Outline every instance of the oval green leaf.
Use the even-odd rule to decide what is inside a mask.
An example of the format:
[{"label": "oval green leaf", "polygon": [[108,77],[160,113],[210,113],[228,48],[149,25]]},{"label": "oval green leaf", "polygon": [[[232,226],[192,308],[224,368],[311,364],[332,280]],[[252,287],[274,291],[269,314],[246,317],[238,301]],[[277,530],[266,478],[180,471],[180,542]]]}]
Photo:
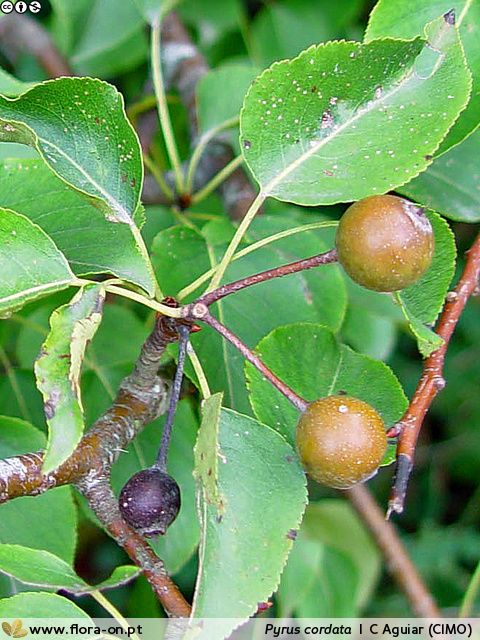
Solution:
[{"label": "oval green leaf", "polygon": [[366,42],[376,38],[387,37],[412,38],[423,33],[425,24],[441,14],[445,14],[453,9],[455,12],[456,24],[463,46],[468,66],[472,74],[473,83],[471,96],[467,106],[442,143],[436,155],[443,153],[460,142],[474,130],[480,124],[480,50],[478,46],[478,41],[480,33],[480,4],[475,0],[416,0],[413,8],[410,0],[379,0],[371,14],[365,37]]},{"label": "oval green leaf", "polygon": [[0,208],[0,317],[10,314],[31,300],[68,287],[75,279],[66,259],[46,233],[37,225],[24,216],[8,209]]},{"label": "oval green leaf", "polygon": [[332,42],[308,49],[293,60],[276,63],[255,80],[245,100],[241,116],[241,141],[244,157],[265,195],[304,205],[333,203],[358,199],[374,193],[382,193],[406,182],[428,166],[430,158],[468,100],[471,80],[456,29],[441,17],[426,26],[426,40],[419,38],[408,41],[385,39],[363,44],[351,42]]},{"label": "oval green leaf", "polygon": [[101,321],[105,291],[102,285],[87,285],[67,304],[54,311],[50,320],[50,332],[42,347],[41,354],[35,364],[35,373],[38,387],[43,396],[46,420],[49,427],[49,436],[44,458],[43,469],[46,473],[56,468],[72,454],[81,438],[84,428],[83,408],[81,403],[80,376],[83,358],[87,344],[93,337]]},{"label": "oval green leaf", "polygon": [[76,275],[85,275],[99,273],[110,273],[140,286],[153,296],[155,289],[155,283],[150,262],[138,246],[130,226],[109,222],[97,207],[55,175],[44,163],[37,159],[7,160],[0,163],[0,204],[24,215],[37,224],[49,235],[66,257]]},{"label": "oval green leaf", "polygon": [[[337,393],[343,392],[368,402],[381,414],[387,426],[391,426],[401,418],[408,404],[401,385],[389,367],[383,363],[353,351],[348,347],[338,343],[333,333],[325,326],[303,323],[279,327],[263,339],[257,346],[256,351],[268,367],[297,393],[310,402],[316,399]],[[251,405],[257,418],[283,435],[289,442],[294,443],[294,432],[299,416],[298,410],[247,362],[246,373]]]},{"label": "oval green leaf", "polygon": [[122,95],[112,86],[94,78],[60,78],[39,84],[16,99],[10,100],[0,96],[0,141],[18,142],[34,146],[54,172],[76,189],[100,201],[106,217],[116,222],[132,224],[134,214],[138,206],[143,180],[143,167],[139,142],[136,134],[125,113]]},{"label": "oval green leaf", "polygon": [[305,508],[306,498],[305,476],[292,449],[279,434],[249,417],[224,409],[221,414],[218,436],[218,487],[223,499],[223,510],[219,513],[215,504],[210,504],[205,498],[203,484],[199,484],[200,513],[202,524],[202,534],[200,554],[200,565],[193,605],[193,617],[209,618],[235,618],[215,627],[210,635],[206,630],[204,634],[212,640],[223,638],[242,620],[256,612],[259,602],[265,601],[277,587],[287,557],[292,545],[293,531],[298,529]]}]

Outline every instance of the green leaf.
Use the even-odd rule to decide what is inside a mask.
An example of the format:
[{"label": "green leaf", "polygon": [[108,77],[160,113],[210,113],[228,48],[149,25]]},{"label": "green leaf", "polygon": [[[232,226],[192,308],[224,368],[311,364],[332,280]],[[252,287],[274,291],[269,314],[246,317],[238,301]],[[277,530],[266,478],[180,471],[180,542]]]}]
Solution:
[{"label": "green leaf", "polygon": [[0,204],[24,215],[37,224],[48,234],[65,256],[77,276],[99,273],[111,273],[144,288],[149,294],[153,295],[155,286],[151,265],[140,249],[129,225],[119,225],[108,221],[99,209],[56,176],[44,163],[37,159],[7,160],[0,163]]},{"label": "green leaf", "polygon": [[[68,563],[73,563],[76,541],[76,510],[73,501],[70,487],[60,487],[34,497],[21,497],[0,505],[0,543],[17,544],[48,551],[58,556]],[[44,434],[30,424],[16,418],[0,417],[0,468],[3,459],[19,454],[30,453],[44,448],[46,439]]]},{"label": "green leaf", "polygon": [[57,590],[63,588],[74,592],[83,590],[89,587],[74,571],[70,565],[60,558],[47,551],[29,548],[13,544],[0,544],[0,571],[25,583],[36,586],[55,588]]},{"label": "green leaf", "polygon": [[357,569],[347,555],[317,541],[308,540],[301,533],[295,542],[284,572],[277,596],[278,598],[281,618],[288,617],[294,612],[300,618],[309,618],[356,617],[358,613],[355,601],[355,593],[359,578]]},{"label": "green leaf", "polygon": [[378,360],[386,360],[392,352],[395,345],[397,333],[397,328],[395,323],[391,319],[383,317],[370,310],[359,305],[349,304],[341,333],[342,341],[345,342],[355,350]]},{"label": "green leaf", "polygon": [[80,593],[88,593],[95,590],[101,590],[99,591],[114,589],[125,585],[135,579],[140,575],[141,571],[137,566],[129,565],[123,565],[115,568],[111,575],[100,583],[88,587],[87,591]]},{"label": "green leaf", "polygon": [[[295,391],[309,402],[341,391],[367,402],[380,413],[387,427],[400,420],[408,404],[407,400],[400,384],[390,368],[383,363],[357,353],[338,343],[333,333],[327,328],[320,325],[303,323],[279,327],[263,339],[256,347],[256,352],[270,369]],[[294,444],[294,432],[299,416],[298,410],[247,362],[246,373],[251,405],[257,418],[283,435],[290,443]]]},{"label": "green leaf", "polygon": [[[180,486],[182,503],[179,515],[166,534],[150,542],[170,573],[176,573],[184,566],[197,548],[200,536],[195,499],[195,483],[192,475],[194,466],[193,451],[198,429],[198,421],[191,403],[187,400],[183,400],[178,405],[168,457],[168,470]],[[136,439],[134,444],[128,448],[128,452],[120,457],[112,471],[112,484],[117,495],[123,486],[133,474],[153,463],[159,447],[164,419],[163,418],[148,425]]]},{"label": "green leaf", "polygon": [[10,74],[5,71],[4,69],[0,68],[0,93],[4,96],[15,97],[19,95],[32,87],[34,85],[31,83],[22,82]]},{"label": "green leaf", "polygon": [[[82,18],[75,21],[73,27],[80,34],[70,56],[70,63],[78,75],[89,75],[105,77],[113,77],[126,72],[136,67],[146,59],[148,54],[148,44],[144,28],[143,18],[139,11],[135,0],[124,0],[120,3],[116,0],[95,0],[90,3],[88,11]],[[62,6],[62,10],[70,14],[76,9]],[[56,0],[55,5],[58,12],[60,2]],[[73,5],[67,0],[62,0],[64,4]]]},{"label": "green leaf", "polygon": [[[309,504],[306,511],[302,531],[308,540],[318,540],[349,557],[358,572],[358,582],[354,597],[355,604],[360,609],[368,604],[380,574],[381,564],[381,558],[377,547],[365,526],[348,503],[343,500],[335,500],[331,499]],[[354,539],[356,544],[351,544]]]},{"label": "green leaf", "polygon": [[470,135],[467,139],[438,158],[419,176],[397,190],[402,194],[430,208],[455,221],[472,223],[480,221],[480,173],[478,169],[478,159],[480,152],[480,130]]},{"label": "green leaf", "polygon": [[194,451],[195,455],[195,477],[202,486],[203,490],[203,498],[207,503],[215,505],[219,514],[223,509],[222,497],[219,492],[218,481],[218,444],[221,413],[223,397],[223,393],[216,393],[203,401],[202,408],[202,419]]},{"label": "green leaf", "polygon": [[62,559],[47,551],[29,548],[20,545],[10,544],[0,544],[0,571],[26,584],[47,588],[52,588],[56,590],[62,589],[78,595],[88,593],[92,591],[120,586],[139,575],[139,567],[131,566],[117,567],[109,578],[97,585],[90,586],[76,574],[72,567]]},{"label": "green leaf", "polygon": [[346,25],[357,18],[362,9],[362,3],[358,0],[337,0],[333,3],[321,2],[313,2],[309,0],[285,0],[280,3],[269,3],[262,7],[253,20],[252,29],[252,36],[254,40],[256,53],[260,58],[261,66],[266,67],[276,60],[280,60],[293,57],[309,46],[315,44],[346,35]]},{"label": "green leaf", "polygon": [[233,36],[232,32],[239,31],[247,19],[246,8],[241,0],[184,0],[179,4],[178,11],[183,21],[194,28],[199,45],[202,51],[212,47],[220,40]]},{"label": "green leaf", "polygon": [[34,146],[54,172],[73,187],[95,199],[109,220],[133,225],[133,216],[138,206],[143,179],[143,168],[139,143],[136,133],[126,117],[122,95],[112,86],[99,80],[88,78],[60,78],[39,84],[13,101],[0,96],[0,140],[28,144]]},{"label": "green leaf", "polygon": [[67,304],[54,311],[50,321],[51,330],[42,348],[40,356],[35,364],[35,373],[38,387],[44,398],[45,413],[49,430],[49,436],[42,470],[46,473],[56,468],[72,454],[81,438],[84,428],[84,422],[79,379],[86,346],[95,333],[100,323],[105,291],[102,285],[87,285]]},{"label": "green leaf", "polygon": [[[340,328],[346,308],[346,294],[344,282],[338,266],[329,265],[307,272],[273,280],[241,291],[223,300],[212,308],[216,316],[249,345],[253,345],[278,325],[278,317],[286,323],[305,320],[327,324],[336,330]],[[211,223],[200,233],[184,227],[174,227],[161,232],[154,241],[152,261],[163,290],[169,295],[175,295],[179,290],[219,261],[225,249],[225,238],[215,239],[218,223]],[[212,390],[225,390],[225,402],[230,406],[246,413],[250,412],[245,385],[242,356],[213,331],[207,328],[192,336],[192,342],[203,364]],[[225,281],[232,281],[295,260],[308,257],[330,248],[323,238],[322,231],[318,230],[292,236],[263,247],[232,263],[227,270]],[[295,226],[296,222],[283,217],[264,215],[254,221],[249,230],[248,241],[252,242]]]},{"label": "green leaf", "polygon": [[426,212],[431,222],[435,236],[435,250],[431,265],[424,275],[414,284],[396,294],[398,300],[414,334],[418,341],[418,345],[422,354],[427,356],[442,344],[443,340],[426,326],[434,324],[441,310],[455,271],[456,248],[454,236],[447,223],[437,214],[433,212]]},{"label": "green leaf", "polygon": [[278,585],[280,575],[292,545],[291,532],[299,527],[306,500],[305,477],[293,450],[278,433],[250,418],[224,409],[221,414],[218,444],[218,478],[219,490],[224,498],[224,512],[219,516],[216,506],[207,502],[203,495],[203,486],[199,485],[202,526],[202,537],[200,553],[200,567],[194,599],[193,617],[211,617],[238,618],[205,635],[212,640],[223,638],[238,624],[239,618],[246,619],[256,611],[259,602],[266,600]]},{"label": "green leaf", "polygon": [[473,82],[471,97],[465,109],[437,151],[437,156],[460,142],[473,131],[477,128],[480,121],[479,115],[480,105],[480,53],[478,47],[478,39],[480,32],[480,5],[472,0],[417,0],[413,12],[411,2],[407,0],[379,0],[371,14],[365,37],[366,41],[385,36],[405,38],[412,38],[423,33],[424,25],[431,20],[454,9],[456,18],[456,23],[464,50],[467,63],[472,75]]},{"label": "green leaf", "polygon": [[135,0],[136,3],[139,10],[142,14],[147,22],[152,26],[154,26],[160,23],[162,17],[174,8],[182,0]]},{"label": "green leaf", "polygon": [[329,499],[314,503],[310,503],[306,510],[304,520],[285,569],[277,596],[280,608],[279,617],[289,617],[294,613],[299,617],[358,617],[361,611],[369,602],[379,577],[381,565],[379,551],[361,521],[346,501]]},{"label": "green leaf", "polygon": [[258,69],[245,65],[228,65],[208,72],[199,82],[197,86],[197,107],[200,132],[204,133],[226,121],[239,115],[247,89],[258,73]]},{"label": "green leaf", "polygon": [[424,157],[433,153],[468,100],[470,88],[470,78],[456,30],[441,17],[426,26],[426,41],[419,38],[409,41],[386,39],[364,44],[349,42],[333,42],[308,49],[295,59],[274,64],[255,81],[246,97],[241,115],[241,140],[244,157],[265,195],[304,205],[332,203],[359,199],[373,193],[382,193],[402,184],[427,167],[429,160]]},{"label": "green leaf", "polygon": [[[66,598],[55,594],[42,592],[36,593],[25,592],[6,598],[0,600],[0,616],[5,618],[78,618],[92,622],[90,617],[75,604]],[[48,637],[56,637],[51,635]]]},{"label": "green leaf", "polygon": [[[280,586],[277,593],[278,607],[279,607],[278,616],[284,618],[292,616],[314,589],[317,594],[321,583],[319,579],[319,575],[325,556],[328,551],[325,546],[314,540],[308,540],[302,533],[303,524],[288,557],[287,563],[281,577]],[[336,614],[332,610],[332,616]]]},{"label": "green leaf", "polygon": [[0,208],[0,244],[2,248],[0,255],[0,317],[7,315],[18,309],[27,302],[39,297],[67,287],[74,281],[75,277],[63,255],[43,230],[24,216],[8,209]]}]

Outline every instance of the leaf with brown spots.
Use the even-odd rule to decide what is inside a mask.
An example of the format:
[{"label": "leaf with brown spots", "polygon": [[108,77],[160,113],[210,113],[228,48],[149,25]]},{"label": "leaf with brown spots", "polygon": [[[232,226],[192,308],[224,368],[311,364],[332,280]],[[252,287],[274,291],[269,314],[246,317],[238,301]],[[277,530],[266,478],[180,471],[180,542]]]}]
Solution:
[{"label": "leaf with brown spots", "polygon": [[[43,345],[41,355],[35,364],[35,371],[37,386],[43,395],[45,414],[49,429],[49,436],[43,466],[45,473],[55,469],[73,453],[83,433],[84,421],[79,380],[85,348],[94,335],[101,321],[105,292],[103,285],[86,285],[68,304],[54,310],[50,320],[50,331]],[[65,358],[66,352],[71,357]]]}]

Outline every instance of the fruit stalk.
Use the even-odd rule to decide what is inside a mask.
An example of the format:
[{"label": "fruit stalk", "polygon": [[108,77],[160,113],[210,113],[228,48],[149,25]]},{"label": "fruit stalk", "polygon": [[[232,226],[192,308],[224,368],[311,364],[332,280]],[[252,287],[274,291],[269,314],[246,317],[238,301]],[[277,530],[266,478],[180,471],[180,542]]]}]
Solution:
[{"label": "fruit stalk", "polygon": [[167,415],[165,422],[160,446],[154,467],[166,473],[166,466],[169,446],[171,439],[173,425],[174,419],[180,396],[186,355],[190,331],[188,327],[178,324],[178,332],[180,337],[177,367],[172,387]]},{"label": "fruit stalk", "polygon": [[225,297],[250,286],[276,278],[281,277],[323,265],[337,262],[337,251],[333,249],[330,251],[274,268],[252,275],[224,285],[200,297],[197,302],[199,302],[209,306],[214,303]]},{"label": "fruit stalk", "polygon": [[195,318],[200,319],[214,329],[234,346],[244,357],[248,361],[281,393],[301,412],[305,411],[308,405],[307,401],[297,394],[287,385],[275,375],[251,349],[237,336],[210,314],[206,306],[202,305],[197,306],[203,311],[201,316]]}]

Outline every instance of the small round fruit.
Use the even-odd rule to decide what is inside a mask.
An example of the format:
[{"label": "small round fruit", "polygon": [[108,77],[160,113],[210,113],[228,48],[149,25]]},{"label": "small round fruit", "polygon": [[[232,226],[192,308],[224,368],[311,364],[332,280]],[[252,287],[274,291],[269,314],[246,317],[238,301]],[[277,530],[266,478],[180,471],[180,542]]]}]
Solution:
[{"label": "small round fruit", "polygon": [[339,261],[351,278],[359,284],[369,289],[385,292],[400,290],[416,282],[431,264],[434,248],[434,236],[432,227],[423,209],[400,197],[389,195],[375,195],[363,199],[351,205],[342,216],[336,233],[336,244]]},{"label": "small round fruit", "polygon": [[381,417],[369,404],[353,397],[345,396],[330,396],[312,402],[303,413],[297,426],[296,435],[297,450],[306,472],[318,482],[337,489],[347,489],[355,484],[366,480],[376,472],[383,458],[387,445],[385,426]]},{"label": "small round fruit", "polygon": [[156,468],[152,467],[138,472],[130,478],[121,491],[119,499],[119,508],[124,519],[135,529],[144,536],[149,537],[157,535],[164,535],[167,529],[177,516],[181,505],[180,489],[177,483],[172,477]]}]

